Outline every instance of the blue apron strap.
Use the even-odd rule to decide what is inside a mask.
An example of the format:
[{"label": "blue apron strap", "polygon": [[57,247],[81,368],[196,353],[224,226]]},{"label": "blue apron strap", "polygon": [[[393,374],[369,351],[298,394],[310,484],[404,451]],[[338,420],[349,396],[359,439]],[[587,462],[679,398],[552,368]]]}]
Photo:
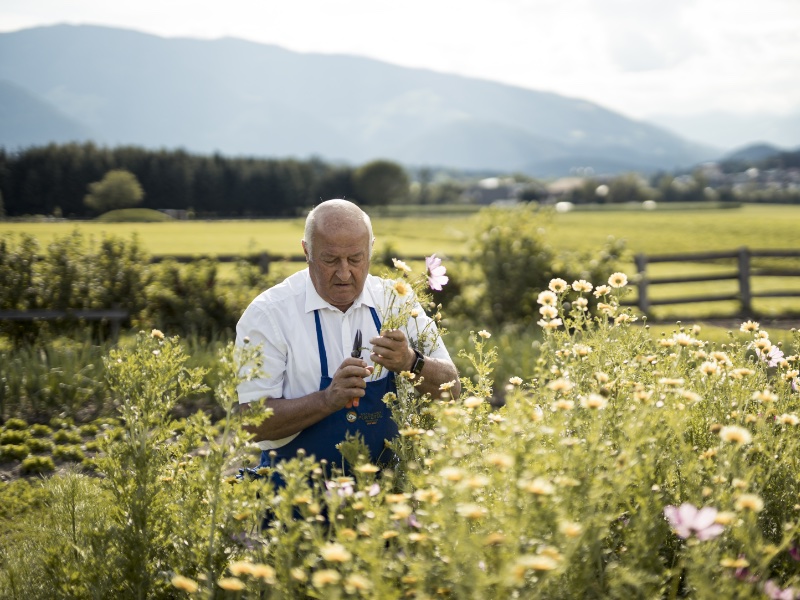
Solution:
[{"label": "blue apron strap", "polygon": [[328,368],[326,352],[323,339],[318,310],[315,310],[314,313],[318,345],[321,368],[321,375],[324,379],[328,377]]},{"label": "blue apron strap", "polygon": [[381,323],[375,308],[370,306],[369,308],[374,322],[377,329],[379,336],[381,332]]}]

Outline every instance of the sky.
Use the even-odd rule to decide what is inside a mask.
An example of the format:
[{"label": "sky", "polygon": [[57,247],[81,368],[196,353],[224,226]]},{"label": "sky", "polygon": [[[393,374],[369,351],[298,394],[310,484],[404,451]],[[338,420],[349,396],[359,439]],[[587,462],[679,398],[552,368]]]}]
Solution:
[{"label": "sky", "polygon": [[692,119],[713,112],[747,117],[800,115],[800,0],[291,0],[35,0],[0,0],[0,32],[59,23],[107,25],[129,28],[164,36],[205,38],[234,37],[281,46],[296,51],[362,55],[395,64],[475,77],[589,100],[633,118],[650,119],[656,116]]}]

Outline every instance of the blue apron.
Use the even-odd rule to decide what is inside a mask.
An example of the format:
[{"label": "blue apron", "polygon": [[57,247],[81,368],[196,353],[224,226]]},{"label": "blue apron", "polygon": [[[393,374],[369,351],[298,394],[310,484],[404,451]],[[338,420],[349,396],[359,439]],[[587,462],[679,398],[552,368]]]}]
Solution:
[{"label": "blue apron", "polygon": [[[294,439],[282,447],[268,451],[261,451],[261,466],[274,465],[273,460],[277,462],[294,458],[299,449],[304,449],[307,455],[313,455],[318,462],[323,459],[327,460],[329,465],[342,465],[342,455],[335,446],[345,440],[347,432],[354,436],[358,431],[369,449],[371,463],[381,466],[387,466],[394,456],[390,449],[386,447],[385,440],[392,440],[398,433],[398,428],[391,415],[391,409],[382,400],[385,394],[396,391],[394,373],[390,371],[387,377],[366,383],[365,395],[359,399],[359,407],[343,408],[301,431]],[[314,314],[321,370],[319,390],[325,390],[333,380],[329,375],[326,353],[318,311],[314,310]],[[381,330],[381,323],[376,310],[369,306],[378,334]],[[275,453],[274,459],[270,455],[270,451]]]}]

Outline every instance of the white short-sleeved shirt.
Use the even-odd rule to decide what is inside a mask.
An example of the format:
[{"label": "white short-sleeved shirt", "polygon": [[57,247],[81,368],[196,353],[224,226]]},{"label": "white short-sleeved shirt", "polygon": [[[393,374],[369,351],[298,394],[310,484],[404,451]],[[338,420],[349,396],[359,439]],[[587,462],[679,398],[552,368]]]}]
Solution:
[{"label": "white short-sleeved shirt", "polygon": [[[372,366],[370,339],[379,335],[369,307],[375,308],[380,318],[388,297],[384,280],[376,276],[368,275],[362,292],[346,312],[342,312],[322,299],[316,291],[309,275],[308,269],[304,269],[259,295],[246,309],[237,325],[236,345],[242,346],[247,337],[251,346],[261,345],[263,378],[244,381],[237,388],[240,403],[247,403],[266,398],[295,398],[307,395],[319,390],[321,370],[314,315],[314,311],[318,310],[328,362],[328,376],[332,376],[352,350],[357,329],[362,331],[362,359]],[[407,336],[416,341],[418,331],[436,327],[419,306],[419,317],[411,320],[405,328]],[[449,353],[437,335],[434,347],[422,349],[427,356],[450,360]],[[281,447],[291,441],[297,434],[285,438],[257,443],[263,450]],[[388,371],[384,369],[380,377],[388,377]]]}]

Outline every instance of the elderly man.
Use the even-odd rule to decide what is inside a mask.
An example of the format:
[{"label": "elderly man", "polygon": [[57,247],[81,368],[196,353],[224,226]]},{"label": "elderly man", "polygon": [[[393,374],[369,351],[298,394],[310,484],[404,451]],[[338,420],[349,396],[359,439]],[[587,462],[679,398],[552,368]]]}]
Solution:
[{"label": "elderly man", "polygon": [[[451,394],[458,395],[460,388],[456,369],[439,337],[432,348],[420,348],[415,333],[436,327],[422,312],[403,329],[382,330],[381,315],[386,313],[386,287],[383,280],[368,273],[374,240],[369,217],[353,203],[343,200],[329,200],[318,205],[307,217],[302,244],[308,267],[258,296],[245,311],[237,326],[237,345],[247,340],[262,347],[264,378],[242,382],[237,390],[242,404],[266,398],[265,403],[274,414],[250,429],[262,450],[262,465],[271,463],[270,452],[279,460],[291,458],[301,448],[318,459],[340,464],[342,458],[335,446],[346,438],[346,432],[362,434],[375,464],[385,463],[389,457],[384,441],[398,434],[389,409],[381,400],[386,393],[395,391],[394,374],[407,370],[424,379],[419,391],[437,393],[442,383],[455,381]],[[358,357],[351,356],[356,333],[361,331],[366,356],[357,351]],[[382,365],[380,377],[373,377],[374,365]]]}]

